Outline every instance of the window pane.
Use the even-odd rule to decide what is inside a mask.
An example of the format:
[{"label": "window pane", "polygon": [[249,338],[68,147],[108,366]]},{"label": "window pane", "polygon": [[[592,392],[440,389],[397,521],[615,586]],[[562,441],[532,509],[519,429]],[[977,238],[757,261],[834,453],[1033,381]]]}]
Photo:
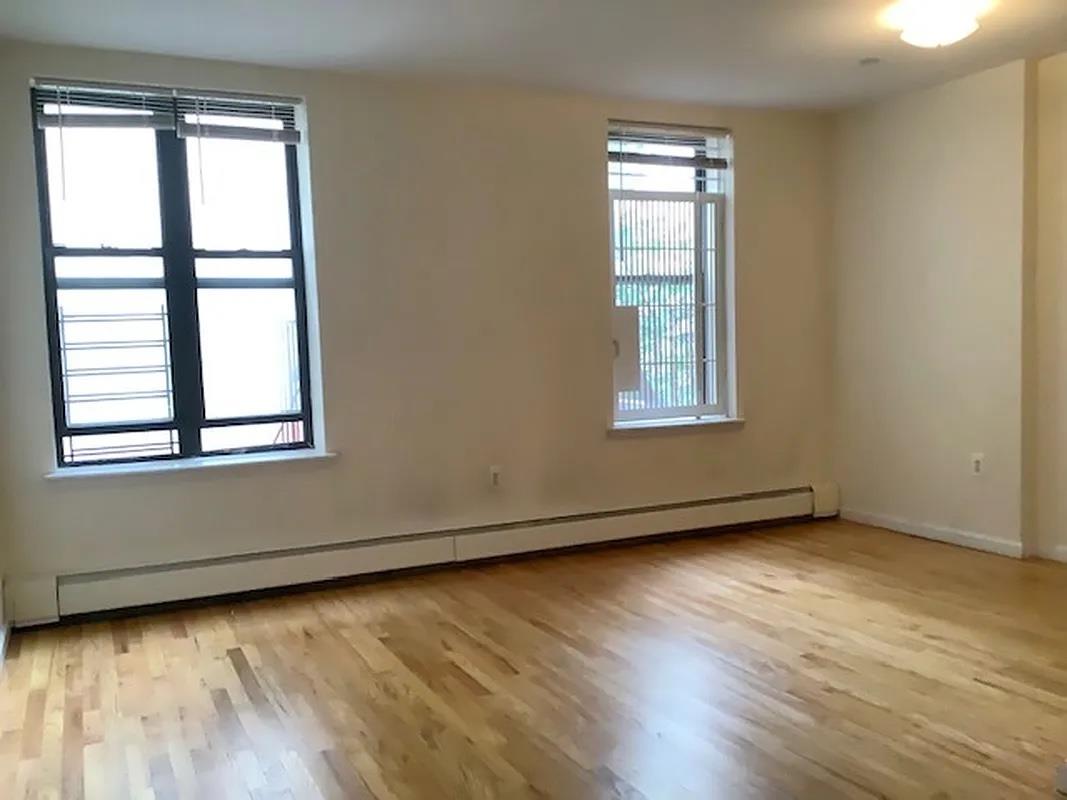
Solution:
[{"label": "window pane", "polygon": [[228,258],[214,259],[196,258],[195,262],[196,278],[289,278],[293,276],[292,263],[291,259],[249,258]]},{"label": "window pane", "polygon": [[161,258],[143,257],[86,256],[82,257],[60,256],[55,258],[55,272],[57,278],[87,279],[92,278],[140,278],[157,279],[163,277],[163,262]]},{"label": "window pane", "polygon": [[698,291],[695,206],[691,200],[615,200],[612,204],[616,306],[638,306],[641,385],[637,391],[618,393],[619,411],[684,408],[706,403],[702,397],[703,355],[697,321],[702,311],[701,296]]},{"label": "window pane", "polygon": [[[639,164],[624,161],[627,155],[658,156],[689,158],[699,155],[727,158],[727,140],[720,138],[711,138],[699,149],[693,145],[681,144],[637,142],[610,138],[608,145],[609,152],[621,155],[623,161],[608,161],[609,190],[667,192],[694,192],[698,189],[696,168],[663,164]],[[721,169],[704,169],[703,174],[703,184],[698,190],[712,193],[725,192],[725,171]]]},{"label": "window pane", "polygon": [[208,418],[238,417],[300,411],[300,388],[294,289],[198,289],[199,316],[205,411]]},{"label": "window pane", "polygon": [[201,433],[202,447],[205,452],[213,452],[285,445],[304,442],[303,423],[299,421],[282,422],[210,428],[203,429]]},{"label": "window pane", "polygon": [[[691,167],[683,167],[655,164],[638,164],[630,162],[608,161],[609,188],[613,190],[642,191],[663,191],[692,192],[696,190],[696,170]],[[696,156],[696,149],[692,146],[620,141],[611,139],[608,151],[620,154],[623,159],[628,155],[664,156],[690,158]]]},{"label": "window pane", "polygon": [[127,460],[131,459],[175,455],[179,454],[178,436],[176,430],[162,430],[111,434],[96,434],[69,436],[63,438],[63,462],[69,464],[98,461]]},{"label": "window pane", "polygon": [[[666,306],[655,308],[641,308],[639,312],[639,333],[641,385],[637,391],[619,393],[618,408],[625,411],[662,408],[670,409],[697,405],[701,402],[697,380],[698,366],[695,350],[695,329],[692,306],[672,308]],[[661,287],[667,292],[684,293],[679,287]]]},{"label": "window pane", "polygon": [[264,250],[287,250],[291,245],[285,146],[280,143],[193,137],[186,139],[193,245],[199,249],[232,250],[241,249]]},{"label": "window pane", "polygon": [[721,401],[718,369],[719,339],[717,324],[719,317],[719,280],[718,253],[720,245],[716,223],[715,207],[710,202],[702,208],[702,218],[705,232],[705,243],[702,268],[707,276],[706,280],[704,314],[704,327],[707,344],[706,350],[707,358],[705,379],[708,404],[719,405]]},{"label": "window pane", "polygon": [[155,132],[149,129],[117,128],[49,128],[44,131],[53,244],[57,245],[89,247],[160,247],[161,229]]},{"label": "window pane", "polygon": [[609,165],[609,188],[613,190],[668,192],[696,192],[696,170],[692,168],[650,164],[625,164],[614,162]]},{"label": "window pane", "polygon": [[57,291],[64,396],[67,423],[72,426],[120,422],[134,422],[172,419],[173,413],[165,292],[161,289],[112,290],[98,289]]}]

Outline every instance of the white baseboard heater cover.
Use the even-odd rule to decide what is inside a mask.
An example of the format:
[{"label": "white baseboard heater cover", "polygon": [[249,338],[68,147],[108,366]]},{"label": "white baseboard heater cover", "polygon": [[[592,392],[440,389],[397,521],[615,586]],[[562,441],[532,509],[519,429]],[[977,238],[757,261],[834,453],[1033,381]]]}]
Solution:
[{"label": "white baseboard heater cover", "polygon": [[60,578],[58,582],[59,616],[220,595],[310,583],[363,574],[452,562],[455,554],[450,536],[377,543],[232,558],[219,560]]},{"label": "white baseboard heater cover", "polygon": [[676,506],[542,522],[538,525],[471,533],[456,537],[456,561],[465,561],[588,544],[765,521],[812,516],[812,492],[805,490],[801,492],[756,496],[726,501]]},{"label": "white baseboard heater cover", "polygon": [[59,576],[56,583],[56,617],[296,585],[405,568],[460,562],[582,545],[743,524],[809,517],[813,515],[813,492],[807,488],[721,499],[440,532],[383,540],[308,548],[139,568]]}]

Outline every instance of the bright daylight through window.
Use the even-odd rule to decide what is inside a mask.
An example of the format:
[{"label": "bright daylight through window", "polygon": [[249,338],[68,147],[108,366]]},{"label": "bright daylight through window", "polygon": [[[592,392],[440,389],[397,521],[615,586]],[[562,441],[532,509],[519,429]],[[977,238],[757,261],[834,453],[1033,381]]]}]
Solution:
[{"label": "bright daylight through window", "polygon": [[620,126],[611,131],[608,142],[608,180],[610,197],[615,316],[615,422],[621,426],[669,420],[695,420],[726,416],[730,411],[726,262],[726,214],[730,183],[730,138],[725,132],[678,130],[647,127]]},{"label": "bright daylight through window", "polygon": [[239,452],[304,448],[312,445],[305,292],[297,186],[297,100],[239,97],[135,87],[75,85],[38,81],[33,95],[57,457],[60,466],[191,457]]}]

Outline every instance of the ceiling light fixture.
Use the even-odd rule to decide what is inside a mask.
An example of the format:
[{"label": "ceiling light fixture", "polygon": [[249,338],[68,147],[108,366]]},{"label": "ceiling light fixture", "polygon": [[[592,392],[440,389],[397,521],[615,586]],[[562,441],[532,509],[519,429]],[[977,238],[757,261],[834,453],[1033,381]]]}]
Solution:
[{"label": "ceiling light fixture", "polygon": [[914,46],[924,48],[934,48],[952,45],[974,34],[979,28],[979,18],[990,10],[994,4],[994,0],[899,0],[882,14],[884,24],[899,31],[903,41]]}]

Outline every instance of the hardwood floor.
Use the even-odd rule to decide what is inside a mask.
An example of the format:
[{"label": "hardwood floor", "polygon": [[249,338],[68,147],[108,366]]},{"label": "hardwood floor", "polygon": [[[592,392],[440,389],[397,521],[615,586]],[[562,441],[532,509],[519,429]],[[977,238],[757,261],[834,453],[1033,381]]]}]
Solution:
[{"label": "hardwood floor", "polygon": [[1043,562],[1019,562],[838,521],[558,556],[427,574],[334,590],[24,633],[14,637],[0,691],[0,796],[126,798],[702,798],[1048,798],[1054,767],[1067,752],[1067,567]]}]

